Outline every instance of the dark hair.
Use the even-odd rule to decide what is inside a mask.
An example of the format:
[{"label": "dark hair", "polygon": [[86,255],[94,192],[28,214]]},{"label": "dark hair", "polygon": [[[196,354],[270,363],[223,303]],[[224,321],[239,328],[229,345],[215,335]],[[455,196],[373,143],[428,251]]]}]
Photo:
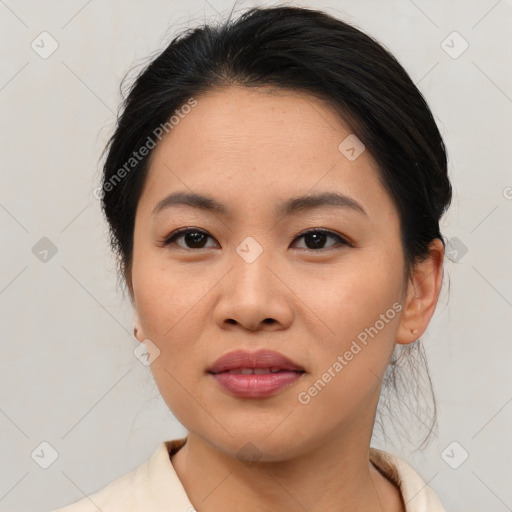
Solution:
[{"label": "dark hair", "polygon": [[[404,69],[388,51],[373,39],[354,27],[321,11],[305,8],[282,6],[249,9],[236,20],[229,19],[216,25],[205,25],[183,31],[138,75],[122,105],[115,132],[107,144],[102,185],[102,207],[110,226],[111,244],[119,259],[121,274],[131,291],[131,269],[135,213],[147,172],[151,150],[145,157],[134,160],[133,152],[146,145],[158,126],[168,125],[170,117],[190,100],[210,90],[233,84],[250,87],[268,86],[307,93],[328,101],[352,131],[364,144],[378,164],[380,179],[399,209],[406,277],[415,263],[429,255],[429,243],[438,237],[445,244],[439,229],[439,220],[450,204],[452,191],[447,172],[447,158],[444,144],[431,112],[423,97]],[[133,165],[127,170],[129,160]]]}]

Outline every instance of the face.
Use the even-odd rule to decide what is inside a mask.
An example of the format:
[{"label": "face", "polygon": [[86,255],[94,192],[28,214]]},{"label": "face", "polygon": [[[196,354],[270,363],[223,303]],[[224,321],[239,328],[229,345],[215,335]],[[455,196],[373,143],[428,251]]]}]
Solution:
[{"label": "face", "polygon": [[[371,430],[382,377],[396,341],[404,288],[403,261],[398,210],[379,180],[376,164],[367,150],[344,141],[352,132],[325,102],[297,92],[259,90],[233,86],[197,97],[197,104],[153,150],[146,182],[136,212],[131,278],[139,341],[149,339],[154,355],[159,354],[150,367],[166,405],[187,430],[226,454],[235,455],[248,441],[256,445],[262,459],[277,460],[297,456],[324,440]],[[277,351],[304,369],[280,389],[266,396],[242,396],[224,388],[208,370],[218,358],[237,349],[252,352],[262,349]],[[226,212],[173,202],[157,208],[166,197],[177,192],[200,194],[224,205]],[[311,197],[328,193],[346,197],[335,204],[296,202],[286,212],[283,205],[300,196]],[[188,227],[188,233],[174,233]]]}]

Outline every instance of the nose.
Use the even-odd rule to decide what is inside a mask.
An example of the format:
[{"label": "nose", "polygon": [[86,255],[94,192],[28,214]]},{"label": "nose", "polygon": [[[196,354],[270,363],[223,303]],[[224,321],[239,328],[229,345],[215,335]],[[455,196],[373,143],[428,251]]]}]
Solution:
[{"label": "nose", "polygon": [[269,331],[288,329],[293,319],[292,292],[284,283],[277,264],[263,251],[254,261],[247,260],[237,254],[234,255],[232,268],[219,284],[218,292],[219,296],[213,311],[213,319],[221,329],[232,329],[241,328],[251,331],[256,331],[262,329]]}]

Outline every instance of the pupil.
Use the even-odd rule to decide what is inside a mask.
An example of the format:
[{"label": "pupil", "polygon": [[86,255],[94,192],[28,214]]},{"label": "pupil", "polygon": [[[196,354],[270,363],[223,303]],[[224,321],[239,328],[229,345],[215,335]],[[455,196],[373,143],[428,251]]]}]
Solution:
[{"label": "pupil", "polygon": [[203,233],[197,232],[191,232],[193,233],[188,233],[185,235],[186,241],[188,245],[192,245],[193,247],[197,247],[197,246],[193,244],[198,244],[200,249],[201,243],[201,239],[205,236]]},{"label": "pupil", "polygon": [[312,234],[306,235],[306,241],[309,237],[309,239],[313,239],[313,247],[309,247],[310,244],[305,243],[307,244],[308,248],[316,248],[321,247],[322,243],[326,242],[325,241],[325,238],[327,235],[323,233],[314,233]]}]

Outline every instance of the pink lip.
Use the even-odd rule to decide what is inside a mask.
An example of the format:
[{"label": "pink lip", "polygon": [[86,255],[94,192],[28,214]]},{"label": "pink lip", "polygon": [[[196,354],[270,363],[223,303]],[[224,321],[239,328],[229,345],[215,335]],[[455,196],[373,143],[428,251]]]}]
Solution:
[{"label": "pink lip", "polygon": [[277,373],[244,375],[240,374],[221,373],[212,375],[222,387],[232,394],[242,397],[249,398],[261,398],[273,395],[295,383],[303,374],[296,371],[282,371]]},{"label": "pink lip", "polygon": [[[273,395],[295,383],[305,371],[302,367],[283,355],[274,351],[262,350],[255,352],[250,352],[238,350],[229,353],[221,357],[207,370],[223,388],[234,395],[249,398],[260,398]],[[228,373],[231,370],[245,369],[280,369],[276,373],[254,374]]]},{"label": "pink lip", "polygon": [[240,350],[236,350],[228,353],[218,359],[208,370],[209,373],[216,373],[242,368],[278,368],[283,370],[298,371],[305,371],[302,367],[287,357],[275,351],[261,350],[254,352]]}]

